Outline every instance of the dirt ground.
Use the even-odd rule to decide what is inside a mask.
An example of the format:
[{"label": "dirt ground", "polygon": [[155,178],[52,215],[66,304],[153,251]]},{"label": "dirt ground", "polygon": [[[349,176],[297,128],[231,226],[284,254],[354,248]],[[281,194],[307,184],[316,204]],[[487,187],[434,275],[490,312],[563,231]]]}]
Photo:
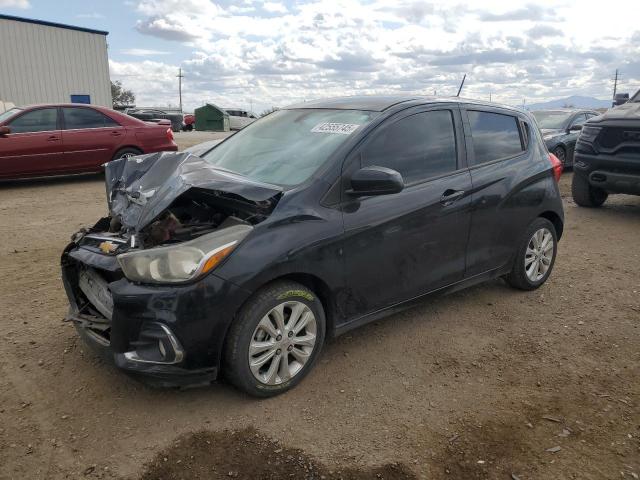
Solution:
[{"label": "dirt ground", "polygon": [[[595,211],[574,206],[569,194],[571,172],[560,181],[565,203],[566,225],[553,275],[539,291],[526,293],[514,291],[499,280],[445,297],[428,299],[416,308],[358,329],[329,343],[318,365],[305,381],[288,394],[268,400],[252,400],[225,384],[183,391],[149,389],[99,361],[79,340],[72,326],[62,322],[67,306],[59,274],[59,255],[72,233],[106,213],[103,178],[96,176],[0,184],[0,479],[168,479],[225,478],[544,479],[638,479],[640,469],[640,197],[617,196]],[[178,134],[180,146],[207,139],[204,133]]]}]

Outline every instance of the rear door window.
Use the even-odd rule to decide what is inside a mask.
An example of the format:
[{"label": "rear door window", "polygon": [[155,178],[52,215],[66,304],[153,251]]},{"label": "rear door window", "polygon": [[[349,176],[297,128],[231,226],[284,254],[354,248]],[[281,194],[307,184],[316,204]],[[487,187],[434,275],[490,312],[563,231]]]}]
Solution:
[{"label": "rear door window", "polygon": [[469,110],[468,113],[475,155],[475,165],[479,164],[510,157],[520,154],[524,151],[523,144],[518,126],[518,121],[516,117],[510,115],[491,112]]},{"label": "rear door window", "polygon": [[8,125],[11,129],[11,133],[23,133],[47,131],[52,131],[57,129],[57,108],[44,108],[36,110],[30,111],[20,116],[14,120]]},{"label": "rear door window", "polygon": [[88,108],[62,108],[65,125],[65,129],[69,130],[74,129],[83,129],[94,128],[113,127],[120,126],[115,121],[98,111]]},{"label": "rear door window", "polygon": [[378,166],[390,168],[399,172],[403,177],[405,184],[415,183],[433,177],[455,171],[457,167],[457,159],[455,133],[452,112],[448,110],[439,110],[415,114],[401,119],[376,133],[372,141],[364,148],[362,158],[363,166]]}]

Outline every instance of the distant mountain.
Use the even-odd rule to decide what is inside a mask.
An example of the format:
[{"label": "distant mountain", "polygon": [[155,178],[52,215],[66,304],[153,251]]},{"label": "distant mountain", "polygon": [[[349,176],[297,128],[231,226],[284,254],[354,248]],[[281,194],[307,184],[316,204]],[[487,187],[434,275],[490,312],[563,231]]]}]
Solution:
[{"label": "distant mountain", "polygon": [[593,97],[583,96],[571,96],[565,98],[544,102],[526,105],[527,110],[554,109],[570,105],[576,108],[594,109],[599,108],[607,108],[611,107],[612,101],[610,100],[601,100]]}]

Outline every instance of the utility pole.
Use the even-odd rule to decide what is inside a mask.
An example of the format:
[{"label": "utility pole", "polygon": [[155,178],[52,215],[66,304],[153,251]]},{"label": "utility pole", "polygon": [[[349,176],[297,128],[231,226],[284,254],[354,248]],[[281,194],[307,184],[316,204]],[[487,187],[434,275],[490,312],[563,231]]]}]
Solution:
[{"label": "utility pole", "polygon": [[182,78],[184,78],[183,74],[182,76],[181,68],[180,67],[178,76],[177,77],[179,80],[179,104],[180,112],[182,112]]},{"label": "utility pole", "polygon": [[619,73],[617,68],[615,72],[614,83],[613,93],[612,102],[612,107],[616,106],[615,105],[615,99],[617,91],[617,86],[619,78]]}]

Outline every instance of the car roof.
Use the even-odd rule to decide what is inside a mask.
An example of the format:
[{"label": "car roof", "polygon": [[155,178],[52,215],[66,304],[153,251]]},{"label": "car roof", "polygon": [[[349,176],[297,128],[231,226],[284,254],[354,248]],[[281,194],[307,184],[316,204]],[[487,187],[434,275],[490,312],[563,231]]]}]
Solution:
[{"label": "car roof", "polygon": [[470,104],[474,105],[490,107],[497,107],[511,110],[522,113],[521,109],[505,105],[494,103],[481,101],[459,97],[448,97],[396,95],[364,95],[360,96],[337,97],[315,100],[295,104],[285,107],[285,109],[331,109],[360,110],[382,112],[395,106],[402,105],[408,106],[427,104],[450,103]]},{"label": "car roof", "polygon": [[34,104],[17,106],[15,107],[24,110],[30,109],[45,108],[73,107],[84,107],[93,108],[99,110],[113,110],[103,106],[91,104],[77,103],[43,103],[41,104]]},{"label": "car roof", "polygon": [[596,110],[587,109],[575,108],[555,108],[551,109],[542,109],[532,110],[532,113],[539,112],[565,113],[579,113],[583,112],[598,113],[594,111]]}]

